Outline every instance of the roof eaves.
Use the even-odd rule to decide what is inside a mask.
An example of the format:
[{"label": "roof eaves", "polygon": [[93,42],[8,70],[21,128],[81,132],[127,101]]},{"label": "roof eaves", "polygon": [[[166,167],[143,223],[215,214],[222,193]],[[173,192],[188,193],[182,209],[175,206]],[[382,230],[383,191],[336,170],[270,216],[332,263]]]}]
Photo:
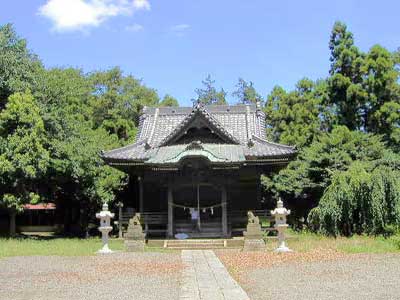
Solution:
[{"label": "roof eaves", "polygon": [[252,137],[254,139],[259,141],[263,143],[269,144],[276,147],[285,148],[291,150],[295,153],[297,152],[296,146],[293,146],[281,144],[269,141],[262,138],[253,134]]},{"label": "roof eaves", "polygon": [[147,139],[143,139],[143,140],[137,142],[126,146],[107,151],[102,150],[100,153],[100,157],[104,160],[105,159],[109,160],[110,159],[118,159],[120,158],[115,158],[115,154],[121,153],[122,151],[126,151],[136,147],[140,146],[144,144],[145,146],[145,148],[149,146],[147,142]]}]

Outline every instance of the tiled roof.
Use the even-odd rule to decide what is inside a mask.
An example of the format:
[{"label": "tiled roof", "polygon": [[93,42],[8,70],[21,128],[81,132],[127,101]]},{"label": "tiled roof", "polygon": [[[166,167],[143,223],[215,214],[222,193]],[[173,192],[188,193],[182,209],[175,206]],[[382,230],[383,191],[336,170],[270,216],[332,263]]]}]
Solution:
[{"label": "tiled roof", "polygon": [[218,135],[220,137],[228,143],[236,144],[240,144],[240,141],[234,137],[231,133],[227,131],[228,130],[206,110],[202,105],[191,111],[167,136],[163,138],[157,146],[164,146],[172,142],[178,138],[180,134],[183,134],[185,130],[187,130],[195,119],[198,118],[203,119],[208,127],[212,128]]},{"label": "tiled roof", "polygon": [[144,108],[140,120],[139,128],[135,143],[127,146],[102,153],[102,157],[107,161],[140,161],[148,163],[160,163],[175,162],[173,157],[177,157],[189,145],[174,145],[174,141],[184,134],[193,122],[199,119],[204,123],[217,135],[221,138],[221,142],[213,145],[202,144],[204,148],[201,153],[216,162],[219,158],[226,161],[241,161],[244,156],[247,160],[280,157],[290,157],[296,153],[293,147],[273,143],[266,140],[265,123],[265,114],[255,105],[217,105],[203,106],[199,105],[195,107],[176,107]]},{"label": "tiled roof", "polygon": [[[247,123],[251,133],[265,139],[266,138],[265,127],[265,116],[263,112],[256,109],[256,105],[237,105],[233,106],[225,105],[209,105],[199,109],[205,110],[226,129],[226,131],[242,143],[246,143],[248,139],[247,132]],[[153,108],[145,107],[143,112],[139,126],[139,132],[136,140],[139,141],[149,138],[153,128],[157,128],[156,129],[148,142],[152,145],[157,145],[179,125],[187,116],[193,112],[196,108],[186,107],[167,107]]]}]

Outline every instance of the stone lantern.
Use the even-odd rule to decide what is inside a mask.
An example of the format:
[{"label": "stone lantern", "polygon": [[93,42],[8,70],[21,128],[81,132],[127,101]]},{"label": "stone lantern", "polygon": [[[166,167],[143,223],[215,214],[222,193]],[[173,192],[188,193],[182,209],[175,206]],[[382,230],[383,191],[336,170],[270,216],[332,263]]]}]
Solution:
[{"label": "stone lantern", "polygon": [[288,226],[287,221],[287,215],[289,215],[291,210],[287,210],[283,205],[283,203],[281,199],[279,199],[277,203],[277,207],[275,209],[271,211],[272,216],[276,217],[275,218],[275,228],[277,229],[278,233],[278,248],[274,251],[279,252],[288,252],[292,251],[286,246],[285,241],[285,232]]},{"label": "stone lantern", "polygon": [[111,218],[114,218],[114,213],[111,213],[108,209],[108,204],[104,203],[102,207],[102,211],[101,212],[96,214],[96,218],[100,219],[100,225],[98,228],[99,230],[102,234],[102,241],[103,245],[102,249],[99,250],[98,253],[112,253],[113,251],[108,247],[109,233],[112,229],[112,227],[110,224]]}]

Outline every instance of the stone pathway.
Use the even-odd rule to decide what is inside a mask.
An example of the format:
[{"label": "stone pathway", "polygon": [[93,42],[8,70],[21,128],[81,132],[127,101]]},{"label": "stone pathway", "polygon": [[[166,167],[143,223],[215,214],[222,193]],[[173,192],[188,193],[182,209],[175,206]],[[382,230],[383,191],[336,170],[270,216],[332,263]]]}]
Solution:
[{"label": "stone pathway", "polygon": [[180,296],[180,300],[214,300],[218,299],[225,300],[248,300],[249,298],[246,293],[230,275],[224,266],[214,253],[212,250],[183,250],[181,255],[184,266],[183,274],[183,280],[181,284]]}]

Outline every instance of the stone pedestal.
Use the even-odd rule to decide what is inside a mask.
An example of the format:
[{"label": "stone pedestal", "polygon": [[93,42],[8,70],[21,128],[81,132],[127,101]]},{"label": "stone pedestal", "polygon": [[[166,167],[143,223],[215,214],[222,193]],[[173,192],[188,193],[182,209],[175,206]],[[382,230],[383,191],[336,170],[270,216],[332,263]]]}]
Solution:
[{"label": "stone pedestal", "polygon": [[109,211],[107,203],[104,203],[101,212],[96,214],[96,218],[100,219],[100,225],[98,229],[102,234],[102,242],[103,246],[103,248],[96,252],[102,254],[112,253],[113,251],[108,247],[109,234],[112,229],[112,226],[110,226],[110,221],[114,216],[114,214]]},{"label": "stone pedestal", "polygon": [[109,248],[108,243],[108,237],[109,233],[112,229],[111,225],[110,227],[99,227],[99,229],[102,233],[102,241],[103,247],[99,250],[96,252],[100,254],[106,254],[114,252]]},{"label": "stone pedestal", "polygon": [[292,252],[292,250],[287,247],[285,241],[285,235],[284,233],[288,226],[287,224],[284,224],[280,225],[275,225],[276,230],[277,228],[278,234],[278,248],[275,249],[275,252]]},{"label": "stone pedestal", "polygon": [[140,223],[140,214],[136,213],[134,217],[131,219],[129,221],[128,229],[126,234],[125,235],[125,246],[127,251],[129,252],[142,251],[144,250],[145,242],[145,235],[143,231],[142,227]]},{"label": "stone pedestal", "polygon": [[258,217],[255,217],[253,213],[249,212],[248,215],[249,220],[248,221],[247,230],[243,233],[244,237],[244,246],[243,250],[246,251],[264,251],[265,249],[265,243],[263,238],[263,234],[261,228]]}]

